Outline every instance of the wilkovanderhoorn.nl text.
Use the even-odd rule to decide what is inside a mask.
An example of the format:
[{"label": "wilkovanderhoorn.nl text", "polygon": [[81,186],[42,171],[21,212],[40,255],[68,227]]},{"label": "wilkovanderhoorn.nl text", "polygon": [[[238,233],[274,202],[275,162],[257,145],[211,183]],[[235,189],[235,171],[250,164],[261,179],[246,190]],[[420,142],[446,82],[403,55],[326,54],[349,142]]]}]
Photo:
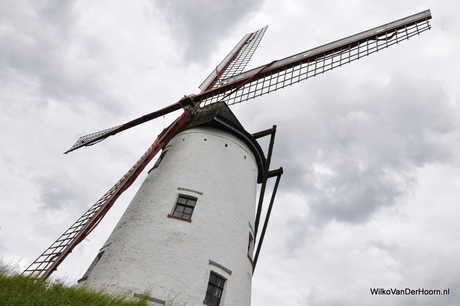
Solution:
[{"label": "wilkovanderhoorn.nl text", "polygon": [[450,293],[450,289],[446,289],[442,290],[438,289],[427,289],[421,288],[415,289],[407,288],[401,289],[393,288],[389,289],[381,288],[370,288],[371,295],[430,295],[428,296],[437,295],[449,295]]}]

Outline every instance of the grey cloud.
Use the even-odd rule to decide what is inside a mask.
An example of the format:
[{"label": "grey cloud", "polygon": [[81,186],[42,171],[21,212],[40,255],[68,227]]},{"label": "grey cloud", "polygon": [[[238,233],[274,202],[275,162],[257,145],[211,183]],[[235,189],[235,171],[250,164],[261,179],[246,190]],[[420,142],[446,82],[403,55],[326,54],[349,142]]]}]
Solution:
[{"label": "grey cloud", "polygon": [[422,166],[427,163],[442,163],[451,161],[454,156],[449,139],[458,128],[458,120],[455,116],[455,111],[452,104],[450,103],[448,95],[442,90],[442,84],[432,84],[432,81],[428,79],[412,78],[402,76],[392,80],[388,86],[389,95],[385,94],[386,86],[380,89],[377,101],[381,105],[385,105],[385,101],[394,101],[391,106],[381,107],[383,122],[389,125],[394,132],[400,135],[404,143],[404,158],[410,162],[417,166]]},{"label": "grey cloud", "polygon": [[[398,282],[395,286],[398,288],[410,288],[417,289],[422,288],[430,290],[437,289],[441,290],[450,289],[449,295],[437,296],[435,295],[431,296],[425,295],[411,296],[410,299],[414,305],[420,305],[425,306],[437,304],[448,305],[457,305],[460,298],[460,281],[458,276],[460,271],[458,265],[453,265],[458,255],[453,251],[448,251],[441,254],[432,243],[427,243],[422,236],[418,241],[414,243],[410,243],[399,247],[395,253],[397,253],[396,259],[402,268],[400,271],[401,276]],[[417,244],[419,248],[415,249],[413,244]],[[408,305],[403,303],[395,305]]]},{"label": "grey cloud", "polygon": [[314,306],[338,306],[351,305],[355,305],[360,304],[352,297],[348,296],[344,299],[343,297],[332,294],[331,293],[316,287],[312,287],[310,290],[308,295],[303,302],[303,305]]},{"label": "grey cloud", "polygon": [[[368,84],[362,92],[348,91],[338,87],[336,94],[341,97],[333,100],[318,100],[322,104],[307,106],[315,109],[316,123],[307,129],[299,120],[292,120],[298,125],[299,135],[288,135],[287,139],[295,137],[302,140],[289,140],[297,148],[282,145],[283,150],[278,149],[278,162],[286,169],[282,188],[295,192],[303,192],[309,196],[304,199],[305,211],[309,211],[309,215],[305,217],[299,216],[290,221],[290,235],[286,240],[286,248],[290,253],[304,244],[306,235],[310,239],[318,234],[312,230],[312,226],[320,230],[325,224],[334,221],[356,224],[366,223],[380,208],[396,206],[417,189],[417,168],[432,164],[448,164],[455,161],[455,152],[452,148],[455,142],[458,123],[455,108],[449,101],[440,84],[431,84],[430,79],[411,78],[400,76],[385,84],[374,83]],[[318,165],[326,168],[326,175],[314,168]],[[313,97],[322,93],[319,91],[313,91]],[[286,139],[277,142],[279,148]]]},{"label": "grey cloud", "polygon": [[7,87],[8,81],[15,78],[35,85],[38,89],[35,101],[46,107],[48,99],[52,98],[66,104],[74,110],[79,110],[79,102],[92,103],[96,106],[110,105],[109,111],[117,112],[120,98],[105,90],[104,85],[98,72],[94,70],[94,62],[97,61],[94,44],[90,37],[83,35],[78,28],[79,13],[75,11],[72,3],[59,1],[43,1],[38,3],[18,2],[11,6],[5,5],[5,10],[0,10],[4,21],[4,34],[0,38],[0,44],[4,47],[0,48],[0,70],[4,73],[0,73],[0,81]]},{"label": "grey cloud", "polygon": [[71,184],[72,178],[68,173],[61,171],[53,173],[53,175],[39,176],[35,179],[39,187],[40,192],[37,201],[43,209],[58,210],[67,207],[76,206],[80,204],[75,202],[75,199],[80,199],[81,202],[82,195],[81,192],[75,189]]},{"label": "grey cloud", "polygon": [[67,40],[65,39],[70,39],[72,34],[74,25],[77,20],[73,6],[75,5],[71,2],[65,2],[57,0],[50,0],[46,1],[41,1],[37,10],[42,17],[43,15],[43,22],[48,24],[59,33],[60,39]]},{"label": "grey cloud", "polygon": [[[182,1],[178,0],[168,1],[162,1],[152,0],[155,5],[166,15],[173,28],[173,32],[180,34],[176,38],[183,47],[185,60],[190,62],[205,62],[213,50],[218,44],[220,40],[230,33],[238,23],[246,19],[253,12],[260,8],[265,0],[235,0],[220,2],[206,0],[194,1]],[[248,31],[257,30],[255,29],[249,29]]]},{"label": "grey cloud", "polygon": [[329,179],[325,187],[318,190],[316,200],[312,203],[312,207],[315,212],[321,219],[328,220],[335,219],[344,222],[359,223],[366,222],[375,211],[382,207],[394,205],[398,198],[405,194],[404,185],[400,185],[397,181],[392,181],[391,178],[387,178],[383,170],[377,164],[365,170],[361,170],[357,165],[356,166],[345,160],[336,169],[338,176],[330,179]]},{"label": "grey cloud", "polygon": [[371,240],[366,243],[366,247],[369,248],[374,248],[378,250],[389,252],[394,252],[398,250],[399,248],[398,244],[393,241],[393,242],[388,243],[378,240]]}]

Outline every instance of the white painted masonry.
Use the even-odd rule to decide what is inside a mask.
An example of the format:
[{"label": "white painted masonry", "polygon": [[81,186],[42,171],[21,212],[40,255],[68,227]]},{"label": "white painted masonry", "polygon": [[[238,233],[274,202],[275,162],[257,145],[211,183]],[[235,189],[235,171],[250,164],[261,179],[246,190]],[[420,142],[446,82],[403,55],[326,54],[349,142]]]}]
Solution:
[{"label": "white painted masonry", "polygon": [[[254,154],[242,140],[227,132],[213,127],[196,127],[181,132],[174,137],[165,148],[167,152],[158,167],[151,170],[148,176],[105,244],[101,249],[102,254],[88,270],[80,284],[96,290],[103,289],[109,292],[124,293],[131,297],[136,294],[144,294],[160,300],[170,300],[174,298],[176,302],[185,302],[189,305],[203,305],[210,273],[212,271],[226,279],[221,306],[250,306],[251,296],[252,264],[248,256],[249,234],[254,226],[254,221],[258,170]],[[190,222],[168,217],[172,213],[179,194],[195,198],[197,202]]]}]

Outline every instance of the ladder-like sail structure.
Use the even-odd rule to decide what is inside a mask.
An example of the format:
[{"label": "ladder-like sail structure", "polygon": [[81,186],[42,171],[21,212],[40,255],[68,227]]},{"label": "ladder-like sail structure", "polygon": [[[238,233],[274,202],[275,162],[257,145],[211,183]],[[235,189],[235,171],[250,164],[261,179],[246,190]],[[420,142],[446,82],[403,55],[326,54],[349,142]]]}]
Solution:
[{"label": "ladder-like sail structure", "polygon": [[401,42],[430,29],[429,21],[432,17],[429,10],[422,12],[342,39],[334,42],[281,59],[224,80],[221,86],[194,97],[194,101],[203,103],[202,106],[219,101],[225,101],[229,106],[238,103],[272,92],[342,66]]}]

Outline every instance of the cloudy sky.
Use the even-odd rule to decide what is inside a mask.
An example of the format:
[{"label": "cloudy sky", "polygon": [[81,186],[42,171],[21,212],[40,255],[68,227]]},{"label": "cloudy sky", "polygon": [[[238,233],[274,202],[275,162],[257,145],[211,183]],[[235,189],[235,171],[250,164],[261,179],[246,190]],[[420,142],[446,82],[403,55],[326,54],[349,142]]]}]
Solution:
[{"label": "cloudy sky", "polygon": [[[272,167],[285,169],[264,245],[253,281],[253,305],[458,305],[460,301],[460,213],[459,106],[460,2],[453,0],[321,1],[303,0],[161,1],[149,0],[121,1],[47,1],[5,0],[0,5],[0,256],[23,268],[40,254],[127,171],[154,140],[159,132],[181,113],[174,113],[111,138],[98,145],[63,155],[79,136],[117,125],[174,102],[185,94],[198,93],[198,86],[243,36],[268,24],[269,28],[248,68],[255,67],[430,8],[433,29],[396,46],[286,89],[236,105],[232,109],[250,133],[278,125]],[[112,229],[139,185],[142,178],[120,199],[98,228],[74,250],[55,275],[72,282],[81,277]],[[448,296],[376,296],[370,294],[370,288],[451,289]]]}]

